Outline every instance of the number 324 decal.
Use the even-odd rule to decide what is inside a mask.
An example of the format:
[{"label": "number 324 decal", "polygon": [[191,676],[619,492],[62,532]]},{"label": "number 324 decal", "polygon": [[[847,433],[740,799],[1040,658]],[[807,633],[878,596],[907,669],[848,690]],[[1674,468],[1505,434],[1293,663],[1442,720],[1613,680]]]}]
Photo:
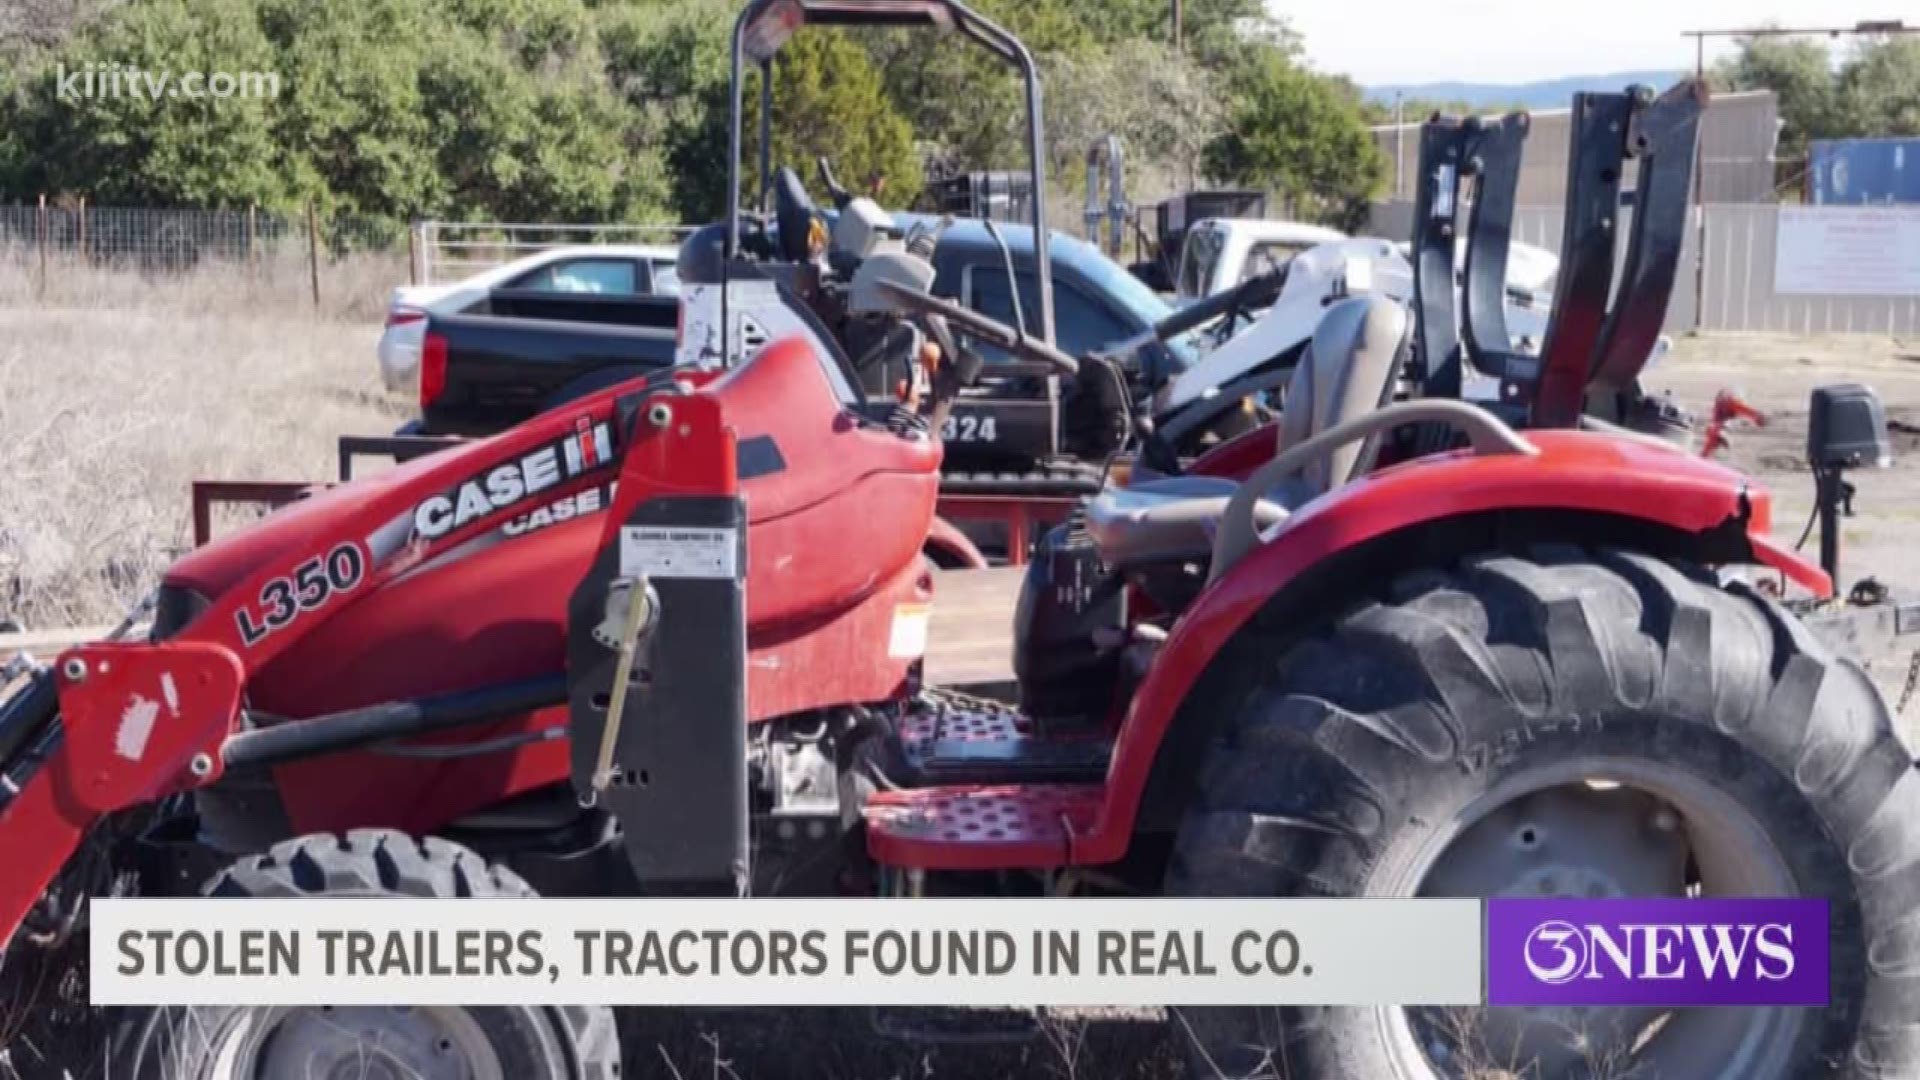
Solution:
[{"label": "number 324 decal", "polygon": [[319,608],[335,595],[350,592],[362,582],[366,571],[366,554],[357,543],[343,542],[322,557],[318,556],[303,563],[289,575],[272,579],[262,587],[257,601],[235,612],[236,625],[243,643],[251,647],[274,632],[291,624],[303,613]]},{"label": "number 324 decal", "polygon": [[942,440],[946,442],[997,442],[997,429],[996,418],[990,415],[983,417],[968,415],[959,416],[949,415],[944,422]]}]

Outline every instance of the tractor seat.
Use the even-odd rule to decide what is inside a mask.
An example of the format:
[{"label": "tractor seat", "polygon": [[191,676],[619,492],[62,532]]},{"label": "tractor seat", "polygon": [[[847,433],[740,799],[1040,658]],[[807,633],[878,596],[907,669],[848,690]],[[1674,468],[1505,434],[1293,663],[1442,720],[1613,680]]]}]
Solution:
[{"label": "tractor seat", "polygon": [[[1404,305],[1376,296],[1351,298],[1328,308],[1288,384],[1278,425],[1277,453],[1319,433],[1380,408],[1391,400],[1411,343],[1411,323]],[[1107,564],[1115,568],[1208,559],[1217,523],[1240,482],[1210,475],[1145,479],[1124,487],[1109,486],[1092,499],[1086,510],[1086,530]],[[1262,532],[1285,520],[1290,513],[1371,467],[1374,448],[1370,440],[1336,449],[1280,483],[1254,506],[1255,524]]]}]

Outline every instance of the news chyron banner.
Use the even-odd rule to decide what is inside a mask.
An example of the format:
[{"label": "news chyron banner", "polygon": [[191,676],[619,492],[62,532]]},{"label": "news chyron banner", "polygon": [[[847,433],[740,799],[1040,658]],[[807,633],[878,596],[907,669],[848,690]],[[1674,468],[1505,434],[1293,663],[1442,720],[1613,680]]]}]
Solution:
[{"label": "news chyron banner", "polygon": [[1824,900],[1556,900],[921,899],[691,900],[124,899],[96,901],[90,938],[92,1002],[97,1005],[484,1005],[533,1003],[668,1006],[918,1005],[1057,1006],[1349,1005],[1370,1006],[1823,1006],[1829,997],[1829,913]]},{"label": "news chyron banner", "polygon": [[1285,901],[1157,899],[937,899],[574,900],[242,899],[101,900],[94,908],[91,936],[91,1000],[101,1005],[496,1005],[533,1003],[682,1006],[917,1005],[1119,1006],[1296,1003],[1465,1005],[1481,1000],[1482,905],[1472,900]]}]

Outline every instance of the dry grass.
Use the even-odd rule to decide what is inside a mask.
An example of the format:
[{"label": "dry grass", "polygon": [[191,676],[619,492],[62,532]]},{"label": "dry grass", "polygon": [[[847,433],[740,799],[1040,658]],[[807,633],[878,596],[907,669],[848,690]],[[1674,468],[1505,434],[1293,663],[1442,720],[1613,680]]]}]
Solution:
[{"label": "dry grass", "polygon": [[381,301],[393,277],[368,278],[346,291],[338,308],[313,310],[309,296],[282,288],[265,269],[256,277],[237,267],[165,277],[68,265],[50,271],[44,297],[36,300],[36,266],[0,263],[0,616],[43,628],[112,622],[189,540],[189,482],[196,478],[259,479],[326,478],[333,463],[333,439],[343,433],[385,434],[405,417],[408,405],[380,389],[375,361]]},{"label": "dry grass", "polygon": [[284,314],[330,321],[380,323],[392,287],[406,283],[407,267],[404,253],[356,252],[334,260],[323,253],[319,269],[319,305],[314,304],[312,274],[304,249],[283,245],[259,256],[251,265],[210,261],[182,272],[146,271],[134,266],[114,267],[91,264],[72,257],[52,256],[42,271],[36,250],[29,246],[0,244],[0,308],[81,308],[120,312],[153,311],[177,314],[221,312],[266,315]]}]

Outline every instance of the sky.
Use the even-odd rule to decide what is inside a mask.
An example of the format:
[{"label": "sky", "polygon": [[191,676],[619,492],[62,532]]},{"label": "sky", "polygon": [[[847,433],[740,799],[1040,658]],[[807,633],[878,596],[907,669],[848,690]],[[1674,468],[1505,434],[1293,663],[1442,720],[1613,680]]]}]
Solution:
[{"label": "sky", "polygon": [[[1347,73],[1362,85],[1412,84],[1442,81],[1512,83],[1631,70],[1690,69],[1694,63],[1694,42],[1680,34],[1689,29],[1729,29],[1774,23],[1791,26],[1850,26],[1862,19],[1905,18],[1914,25],[1913,0],[1544,0],[1366,0],[1362,3],[1334,3],[1327,0],[1268,0],[1269,10],[1284,17],[1304,36],[1307,59],[1320,70]],[[1710,40],[1709,65],[1717,48]]]}]

